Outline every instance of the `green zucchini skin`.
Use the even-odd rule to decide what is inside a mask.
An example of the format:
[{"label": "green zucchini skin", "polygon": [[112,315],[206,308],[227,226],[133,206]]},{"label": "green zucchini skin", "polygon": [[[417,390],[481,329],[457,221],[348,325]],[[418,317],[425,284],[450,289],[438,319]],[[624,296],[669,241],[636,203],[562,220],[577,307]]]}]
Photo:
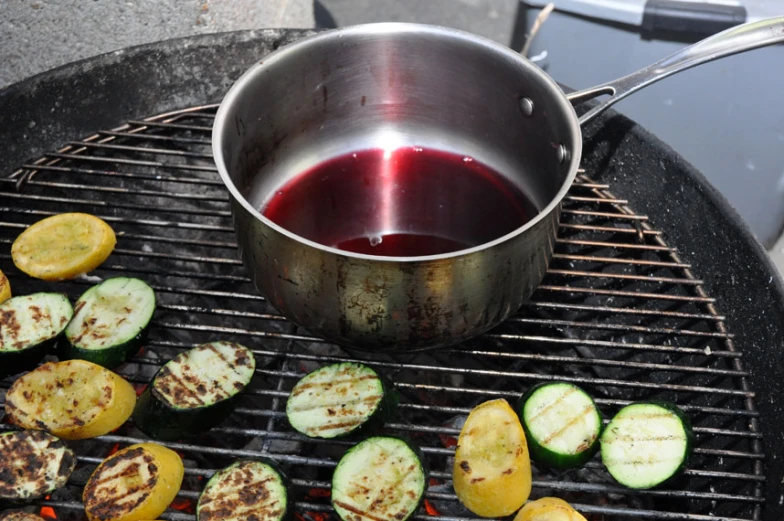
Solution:
[{"label": "green zucchini skin", "polygon": [[[186,361],[188,356],[197,350],[205,350],[217,344],[229,346],[236,350],[240,361],[252,375],[255,370],[255,359],[251,351],[241,345],[227,342],[211,342],[182,353],[161,367],[137,401],[132,418],[138,428],[153,439],[164,441],[172,441],[195,436],[212,428],[226,420],[232,413],[250,381],[250,377],[240,386],[234,386],[229,396],[216,401],[203,400],[207,392],[201,395],[201,401],[206,401],[204,405],[196,406],[190,405],[176,406],[162,393],[157,384],[160,379],[171,373],[169,364],[178,363],[191,363]],[[206,381],[204,387],[208,389],[211,387]]]},{"label": "green zucchini skin", "polygon": [[240,398],[239,394],[233,396],[209,407],[194,409],[184,409],[172,407],[165,402],[149,385],[139,397],[132,418],[135,425],[143,432],[153,439],[161,441],[173,441],[190,438],[209,430],[226,420],[236,407]]},{"label": "green zucchini skin", "polygon": [[[366,365],[354,362],[341,362],[322,367],[313,371],[305,376],[295,385],[287,402],[287,418],[292,428],[307,436],[317,438],[357,438],[373,432],[382,426],[394,416],[399,400],[399,394],[393,383],[383,375]],[[326,434],[318,434],[319,426],[309,429],[298,422],[297,412],[295,408],[297,404],[307,404],[307,397],[300,398],[295,395],[300,385],[308,383],[311,379],[343,369],[354,373],[364,374],[363,378],[373,375],[381,386],[381,396],[374,410],[360,421],[353,427],[348,427]],[[318,409],[325,409],[336,416],[325,416],[331,420],[323,422],[322,427],[336,420],[347,405],[352,406],[351,396],[346,395],[342,401],[336,394],[335,400],[327,405],[321,405]],[[332,380],[322,385],[321,389],[313,394],[335,394]]]},{"label": "green zucchini skin", "polygon": [[[374,414],[363,424],[349,434],[349,436],[367,436],[381,428],[385,424],[394,418],[400,399],[400,395],[393,382],[384,375],[377,372],[380,381],[383,389],[383,396],[382,400]],[[414,446],[409,442],[407,442],[412,449],[420,455],[420,460],[422,454],[418,447]]]},{"label": "green zucchini skin", "polygon": [[[61,360],[78,359],[86,360],[111,370],[121,365],[137,354],[146,341],[148,332],[156,306],[156,298],[154,290],[141,279],[121,277],[107,279],[84,292],[77,301],[75,307],[76,312],[71,323],[66,330],[63,340],[58,344],[58,356]],[[143,292],[142,299],[146,300],[144,309],[130,309],[126,314],[118,319],[118,324],[110,330],[114,332],[119,331],[120,323],[130,320],[137,322],[131,330],[136,333],[129,337],[117,339],[108,345],[97,347],[85,347],[91,342],[89,333],[98,316],[116,313],[111,298],[130,297],[130,292]],[[90,306],[82,314],[82,309],[98,300],[98,307]],[[109,292],[110,296],[101,295],[101,291]],[[101,324],[105,328],[107,324]]]},{"label": "green zucchini skin", "polygon": [[[689,460],[692,454],[694,443],[694,435],[691,422],[684,412],[673,403],[659,400],[647,400],[634,402],[622,408],[611,420],[605,429],[601,439],[602,449],[602,460],[609,473],[619,483],[629,488],[642,490],[663,488],[678,482],[682,477],[683,473],[688,467]],[[672,414],[679,422],[684,434],[684,445],[680,463],[670,471],[669,476],[657,477],[652,476],[644,483],[628,483],[623,478],[619,478],[612,470],[612,462],[608,462],[609,454],[608,445],[612,442],[610,438],[612,434],[617,433],[617,426],[613,423],[621,414],[639,406],[654,406]],[[642,451],[644,442],[637,443],[637,451]]]},{"label": "green zucchini skin", "polygon": [[[381,444],[398,444],[407,448],[411,457],[415,462],[416,467],[415,471],[421,473],[422,488],[418,491],[411,491],[417,493],[416,502],[411,504],[407,514],[399,513],[394,514],[388,512],[389,516],[379,515],[383,518],[393,518],[399,521],[405,521],[414,515],[421,506],[424,500],[424,495],[427,489],[429,478],[428,463],[421,450],[406,438],[391,436],[375,436],[367,438],[351,448],[342,456],[333,474],[331,486],[332,490],[331,499],[333,508],[338,516],[344,521],[372,521],[373,517],[368,518],[352,509],[346,508],[343,496],[352,496],[345,489],[341,480],[343,476],[343,466],[349,466],[353,458],[360,456],[366,447]],[[372,460],[361,457],[360,461],[365,462],[365,468],[373,464]],[[380,484],[373,483],[369,485],[372,494]],[[358,505],[349,505],[356,509]],[[344,516],[344,510],[350,513]],[[410,497],[407,493],[400,495]]]},{"label": "green zucchini skin", "polygon": [[57,338],[53,338],[30,347],[19,351],[4,352],[0,352],[0,378],[17,374],[34,369],[45,356],[53,352],[53,348],[57,343]]},{"label": "green zucchini skin", "polygon": [[[73,309],[65,294],[40,292],[33,294],[14,297],[0,304],[0,378],[34,369],[45,356],[52,353],[55,346],[73,315]],[[38,322],[45,319],[51,315],[44,313],[44,317],[36,319],[32,313],[41,314],[41,307],[50,299],[54,299],[57,305],[63,308],[58,310],[61,314],[51,322],[50,333],[48,337],[34,340],[30,344],[19,349],[6,349],[2,347],[6,340],[10,343],[16,338],[11,331],[18,326],[20,320],[32,320]],[[20,312],[25,314],[24,318],[17,316]]]},{"label": "green zucchini skin", "polygon": [[148,335],[149,325],[136,336],[129,341],[114,345],[109,348],[98,350],[90,349],[86,349],[72,345],[65,337],[61,338],[56,347],[58,357],[61,361],[75,359],[80,359],[88,361],[104,367],[111,370],[116,368],[123,364],[138,353],[140,349],[146,342]]},{"label": "green zucchini skin", "polygon": [[[196,513],[196,521],[212,521],[219,518],[232,520],[232,505],[225,505],[214,514],[209,514],[206,510],[207,502],[214,486],[233,470],[237,468],[252,468],[258,465],[263,465],[278,476],[283,491],[285,506],[281,514],[274,519],[263,518],[269,521],[292,521],[294,517],[293,498],[291,484],[287,476],[275,462],[267,458],[259,457],[257,458],[242,458],[215,473],[208,481],[199,497]],[[250,519],[247,513],[243,519]],[[248,507],[244,504],[238,506],[244,508]]]},{"label": "green zucchini skin", "polygon": [[[531,458],[536,462],[544,466],[560,470],[580,467],[590,460],[599,451],[603,422],[603,417],[590,394],[580,387],[568,382],[553,381],[541,383],[534,386],[521,396],[517,409],[526,437]],[[590,401],[593,406],[593,412],[597,416],[598,428],[593,439],[588,441],[586,446],[577,452],[570,454],[566,454],[554,451],[542,444],[532,431],[525,417],[525,406],[536,393],[547,387],[564,385],[572,388]]]}]

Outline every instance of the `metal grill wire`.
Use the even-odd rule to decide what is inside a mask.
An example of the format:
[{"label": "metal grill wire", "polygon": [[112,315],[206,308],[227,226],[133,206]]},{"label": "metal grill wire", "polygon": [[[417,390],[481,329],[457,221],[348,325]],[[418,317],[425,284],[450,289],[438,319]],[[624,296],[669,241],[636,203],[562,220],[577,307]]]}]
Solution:
[{"label": "metal grill wire", "polygon": [[[303,331],[281,317],[252,286],[238,260],[227,197],[211,158],[209,136],[216,106],[203,106],[137,121],[75,141],[0,180],[0,268],[8,274],[16,295],[57,288],[74,299],[101,278],[124,275],[145,278],[158,293],[159,305],[146,348],[119,371],[141,390],[161,363],[195,344],[218,339],[234,340],[254,349],[259,372],[239,408],[227,422],[194,440],[166,444],[181,453],[187,468],[182,491],[163,518],[193,520],[194,504],[208,476],[237,457],[264,456],[282,464],[293,481],[298,521],[321,521],[334,517],[328,501],[331,470],[349,442],[311,440],[297,434],[285,421],[285,401],[292,386],[304,373],[328,362],[362,359],[397,383],[403,398],[396,418],[385,431],[405,435],[421,446],[429,461],[431,479],[425,502],[416,519],[468,520],[476,518],[456,500],[450,482],[453,451],[461,422],[475,404],[501,396],[513,403],[526,388],[539,382],[560,379],[577,383],[594,395],[606,418],[635,399],[667,399],[679,404],[692,419],[697,439],[695,453],[681,482],[662,490],[632,491],[615,484],[597,457],[581,469],[559,472],[534,468],[533,498],[551,494],[568,500],[592,520],[638,519],[731,521],[760,519],[764,477],[758,419],[739,354],[713,302],[689,267],[647,221],[610,193],[609,187],[581,174],[565,203],[555,256],[544,282],[520,313],[490,333],[455,349],[402,355],[371,355],[346,352]],[[46,216],[67,211],[91,212],[108,221],[119,235],[116,250],[101,268],[76,280],[54,284],[30,279],[16,270],[9,255],[11,242],[26,226]],[[80,490],[93,468],[113,449],[147,439],[129,423],[110,435],[75,445],[80,461],[70,484],[38,505],[53,507],[59,519],[83,519]],[[0,398],[12,381],[0,382]]]}]

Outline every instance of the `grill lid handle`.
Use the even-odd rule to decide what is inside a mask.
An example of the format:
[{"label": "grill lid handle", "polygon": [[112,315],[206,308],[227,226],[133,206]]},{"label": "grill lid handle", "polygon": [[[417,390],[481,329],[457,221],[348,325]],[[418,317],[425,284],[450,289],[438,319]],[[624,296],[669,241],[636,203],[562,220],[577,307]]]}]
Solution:
[{"label": "grill lid handle", "polygon": [[642,69],[620,78],[600,85],[571,93],[566,96],[572,104],[576,105],[602,95],[611,96],[581,116],[578,120],[582,126],[594,119],[620,100],[641,89],[664,78],[695,66],[738,53],[778,43],[784,42],[784,17],[774,17],[733,27],[684,48]]}]

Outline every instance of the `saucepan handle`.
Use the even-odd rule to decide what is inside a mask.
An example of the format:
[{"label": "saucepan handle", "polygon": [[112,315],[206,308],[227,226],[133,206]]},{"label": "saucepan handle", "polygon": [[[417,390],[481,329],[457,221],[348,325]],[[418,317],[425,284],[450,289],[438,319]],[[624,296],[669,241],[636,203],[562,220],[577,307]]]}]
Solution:
[{"label": "saucepan handle", "polygon": [[784,17],[776,17],[736,26],[716,34],[678,51],[649,66],[621,78],[593,87],[567,94],[569,101],[575,105],[602,95],[610,95],[607,99],[584,114],[579,119],[580,124],[584,125],[627,96],[647,86],[664,78],[695,66],[727,56],[770,45],[784,42]]}]

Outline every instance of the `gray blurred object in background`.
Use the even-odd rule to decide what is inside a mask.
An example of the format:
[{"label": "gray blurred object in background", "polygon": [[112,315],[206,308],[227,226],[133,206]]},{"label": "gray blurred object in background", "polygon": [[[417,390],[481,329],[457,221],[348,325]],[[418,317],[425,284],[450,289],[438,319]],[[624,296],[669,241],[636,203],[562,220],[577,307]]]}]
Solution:
[{"label": "gray blurred object in background", "polygon": [[[316,0],[316,14],[319,21],[319,13],[327,11],[338,27],[365,23],[386,22],[402,22],[432,24],[464,30],[496,41],[507,46],[513,39],[519,4],[518,0]],[[328,25],[327,19],[323,25]]]},{"label": "gray blurred object in background", "polygon": [[0,88],[30,76],[73,61],[131,46],[190,35],[248,29],[285,27],[292,28],[310,28],[314,26],[313,0],[0,0]]},{"label": "gray blurred object in background", "polygon": [[[635,120],[671,146],[706,176],[730,201],[766,247],[771,248],[784,228],[784,120],[782,91],[784,83],[784,46],[779,45],[731,57],[691,70],[653,86],[617,104],[615,109]],[[784,14],[784,0],[693,1],[651,0],[554,0],[555,9],[542,25],[531,45],[530,56],[556,80],[576,89],[592,86],[634,71],[710,34],[735,24]],[[526,12],[525,25],[530,26],[542,7],[553,0],[527,0],[522,3]]]}]

